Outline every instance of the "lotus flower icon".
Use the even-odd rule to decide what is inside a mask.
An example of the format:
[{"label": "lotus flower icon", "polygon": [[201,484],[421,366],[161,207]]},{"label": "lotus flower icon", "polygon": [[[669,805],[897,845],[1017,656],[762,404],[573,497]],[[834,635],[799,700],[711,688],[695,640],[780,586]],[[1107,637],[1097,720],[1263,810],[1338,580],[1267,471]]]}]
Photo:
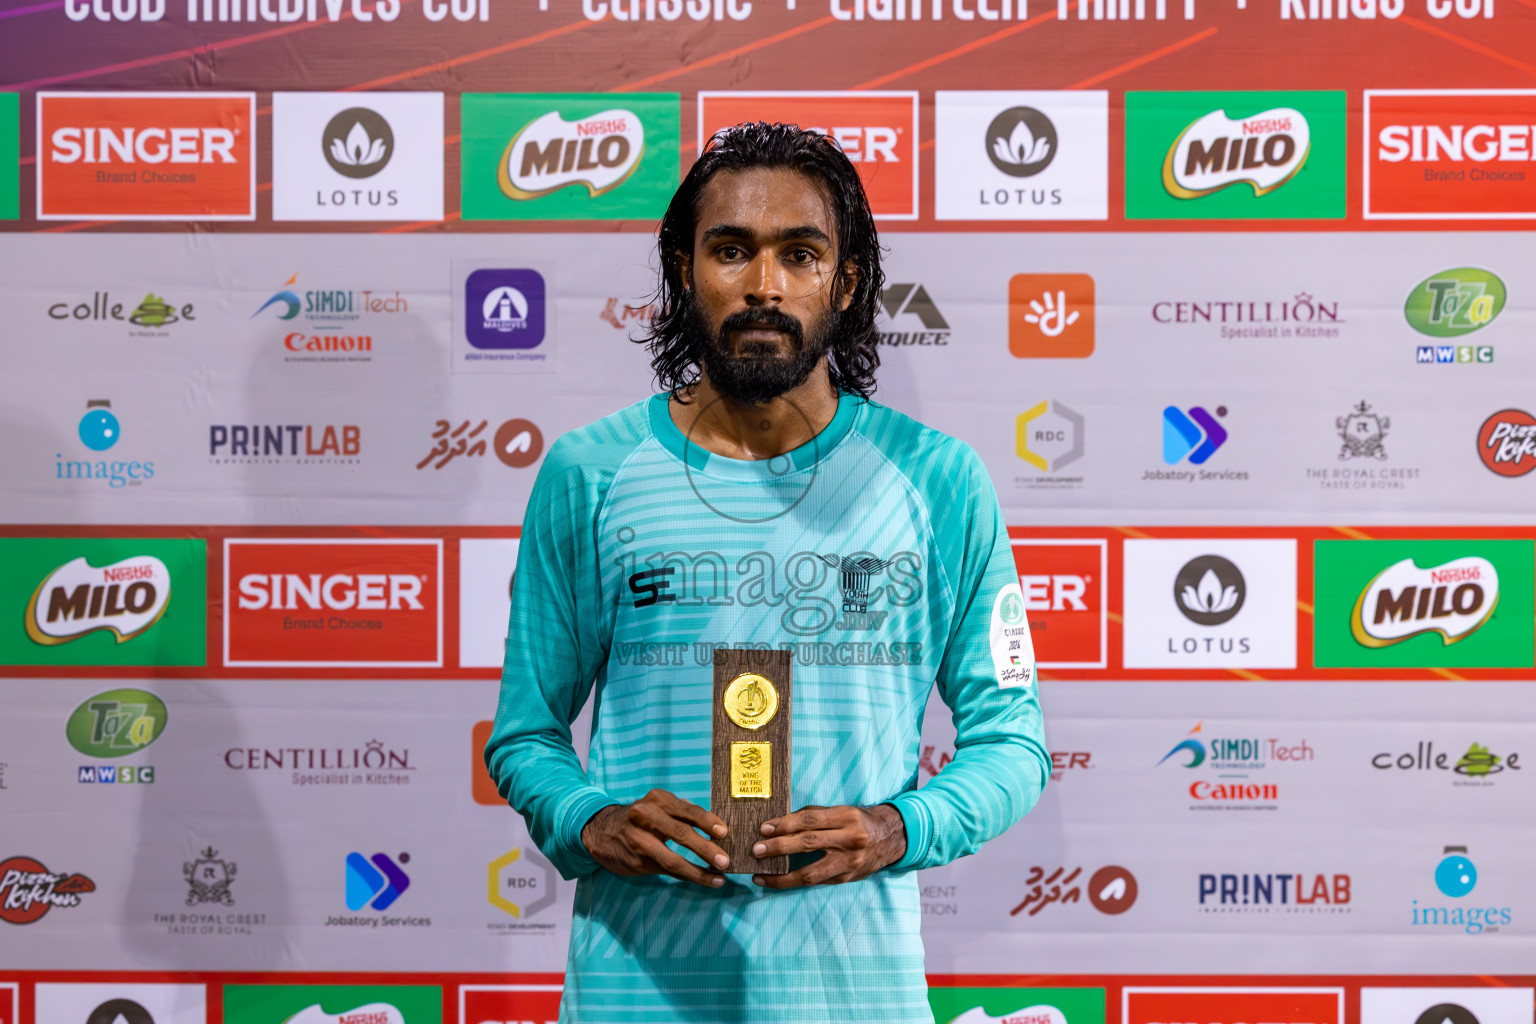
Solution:
[{"label": "lotus flower icon", "polygon": [[394,135],[389,123],[372,109],[357,107],[341,111],[330,119],[322,135],[322,150],[326,160],[333,170],[349,178],[363,178],[370,177],[382,170],[392,157],[394,148]]},{"label": "lotus flower icon", "polygon": [[992,140],[993,155],[1000,162],[1022,166],[1039,163],[1048,159],[1051,153],[1051,145],[1048,139],[1034,137],[1025,121],[1020,120],[1007,138],[997,137]]},{"label": "lotus flower icon", "polygon": [[1058,145],[1057,130],[1050,118],[1034,107],[1013,107],[998,114],[989,125],[986,135],[989,156],[993,165],[1011,177],[1030,177],[1044,171],[1054,158]]},{"label": "lotus flower icon", "polygon": [[1235,607],[1240,599],[1236,586],[1223,586],[1213,570],[1207,569],[1195,587],[1185,585],[1180,598],[1188,610],[1209,615],[1224,612]]},{"label": "lotus flower icon", "polygon": [[1247,583],[1238,566],[1228,559],[1219,555],[1207,554],[1190,560],[1176,574],[1173,591],[1179,611],[1190,621],[1203,626],[1219,626],[1238,615],[1245,601]]},{"label": "lotus flower icon", "polygon": [[336,162],[352,166],[362,167],[378,163],[386,157],[386,145],[383,139],[371,138],[361,122],[354,123],[344,140],[339,138],[332,138],[330,148],[331,156]]}]

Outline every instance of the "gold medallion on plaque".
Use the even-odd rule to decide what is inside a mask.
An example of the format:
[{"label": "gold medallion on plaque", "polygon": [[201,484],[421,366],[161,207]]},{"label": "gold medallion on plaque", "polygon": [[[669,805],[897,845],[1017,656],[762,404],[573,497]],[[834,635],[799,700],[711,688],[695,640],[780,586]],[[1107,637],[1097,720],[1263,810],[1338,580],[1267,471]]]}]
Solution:
[{"label": "gold medallion on plaque", "polygon": [[723,698],[724,710],[731,721],[742,728],[757,729],[771,721],[778,710],[778,694],[771,681],[764,676],[754,673],[744,673],[734,678],[726,689]]}]

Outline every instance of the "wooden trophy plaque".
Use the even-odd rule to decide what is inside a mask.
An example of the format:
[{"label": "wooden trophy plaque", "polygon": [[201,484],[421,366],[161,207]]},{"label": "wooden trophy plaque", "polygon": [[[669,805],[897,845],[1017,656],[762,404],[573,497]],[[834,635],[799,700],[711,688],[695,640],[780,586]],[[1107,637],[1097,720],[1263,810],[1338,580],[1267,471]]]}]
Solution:
[{"label": "wooden trophy plaque", "polygon": [[758,859],[750,850],[763,837],[760,828],[764,822],[790,812],[791,740],[791,653],[785,650],[719,649],[714,650],[713,727],[711,782],[711,810],[727,824],[728,835],[717,842],[731,859],[725,872],[768,875],[789,873],[789,855]]}]

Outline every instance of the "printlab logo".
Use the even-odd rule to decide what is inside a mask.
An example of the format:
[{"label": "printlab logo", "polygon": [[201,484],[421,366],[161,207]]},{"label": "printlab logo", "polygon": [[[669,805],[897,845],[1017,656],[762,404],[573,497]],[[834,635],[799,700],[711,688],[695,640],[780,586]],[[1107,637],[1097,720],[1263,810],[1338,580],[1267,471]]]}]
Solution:
[{"label": "printlab logo", "polygon": [[1203,465],[1228,440],[1229,434],[1217,420],[1227,415],[1227,407],[1216,406],[1214,416],[1202,406],[1191,407],[1187,412],[1175,406],[1167,406],[1163,412],[1163,462],[1168,465],[1175,465],[1186,460],[1193,465]]},{"label": "printlab logo", "polygon": [[361,462],[361,427],[354,424],[212,424],[209,428],[209,463],[216,465],[262,465],[285,464],[310,465],[354,465]]},{"label": "printlab logo", "polygon": [[1184,565],[1174,579],[1174,593],[1178,609],[1190,621],[1203,626],[1221,626],[1236,616],[1243,606],[1247,588],[1242,573],[1234,563],[1217,555],[1205,555],[1196,558]]},{"label": "printlab logo", "polygon": [[557,897],[557,873],[550,863],[531,845],[515,848],[490,863],[488,869],[488,902],[519,923],[499,921],[489,926],[490,931],[500,933],[555,930],[554,922],[528,923],[553,905]]},{"label": "printlab logo", "polygon": [[357,852],[350,852],[346,859],[346,904],[349,910],[356,912],[366,907],[381,912],[388,909],[410,887],[411,879],[399,865],[410,863],[410,854],[402,853],[393,859],[383,853],[375,853],[370,859]]},{"label": "printlab logo", "polygon": [[1478,268],[1462,267],[1439,272],[1416,284],[1405,301],[1404,314],[1407,321],[1417,332],[1436,338],[1459,338],[1487,327],[1503,310],[1507,302],[1507,291],[1502,280],[1492,273]]},{"label": "printlab logo", "polygon": [[394,154],[395,142],[393,131],[388,121],[373,110],[362,107],[353,107],[339,112],[327,124],[321,136],[322,151],[329,167],[347,178],[364,179],[374,176],[385,168]]},{"label": "printlab logo", "polygon": [[237,866],[234,862],[220,859],[217,850],[210,846],[199,854],[198,860],[183,863],[183,875],[190,888],[184,902],[188,907],[211,903],[224,906],[234,906],[235,900],[229,889],[237,874]]},{"label": "printlab logo", "polygon": [[1032,918],[1052,904],[1080,903],[1086,884],[1088,900],[1095,909],[1104,914],[1114,916],[1124,913],[1135,904],[1139,891],[1136,879],[1130,871],[1116,864],[1098,869],[1085,882],[1082,877],[1085,869],[1079,866],[1071,868],[1058,867],[1053,870],[1040,866],[1031,866],[1024,883],[1029,887],[1022,901],[1009,911],[1011,917],[1022,913]]},{"label": "printlab logo", "polygon": [[429,465],[434,469],[441,469],[456,458],[485,456],[488,444],[501,463],[513,468],[524,468],[536,461],[542,452],[542,433],[536,425],[525,419],[506,420],[491,436],[484,436],[488,426],[485,420],[474,426],[467,420],[454,427],[451,421],[437,420],[431,437],[435,443],[433,449],[415,466],[419,471]]},{"label": "printlab logo", "polygon": [[1045,400],[1022,413],[1015,420],[1015,451],[1019,458],[1042,474],[1015,478],[1015,483],[1027,489],[1075,489],[1083,486],[1084,479],[1080,476],[1065,477],[1057,474],[1083,456],[1085,448],[1085,420],[1081,414],[1055,400]]},{"label": "printlab logo", "polygon": [[[1488,905],[1492,899],[1484,897],[1474,906],[1458,903],[1445,906],[1423,905],[1416,899],[1412,901],[1411,925],[1419,927],[1459,927],[1467,934],[1495,933],[1512,924],[1513,910],[1508,906],[1501,907]],[[1449,845],[1443,849],[1444,856],[1436,866],[1433,875],[1435,885],[1440,894],[1452,900],[1462,901],[1475,890],[1479,881],[1478,869],[1468,855],[1467,846]]]},{"label": "printlab logo", "polygon": [[1008,109],[997,115],[988,127],[986,134],[987,153],[993,165],[1002,172],[1016,178],[1028,178],[1043,172],[1053,161],[1057,152],[1058,138],[1055,126],[1045,114],[1035,108],[1022,106]]},{"label": "printlab logo", "polygon": [[1085,358],[1093,353],[1095,344],[1094,325],[1094,280],[1088,274],[1016,274],[1009,281],[1009,350],[1017,358]]},{"label": "printlab logo", "polygon": [[888,320],[895,326],[898,318],[904,318],[899,325],[910,328],[914,318],[924,330],[903,330],[883,331],[879,333],[879,343],[883,345],[902,346],[948,346],[951,334],[950,326],[922,283],[899,283],[888,285],[881,293],[881,304]]},{"label": "printlab logo", "polygon": [[1268,914],[1277,910],[1286,914],[1351,914],[1352,877],[1348,874],[1298,873],[1201,873],[1198,877],[1198,906],[1202,914]]},{"label": "printlab logo", "polygon": [[[465,337],[476,352],[467,357],[473,359],[545,358],[543,353],[535,354],[525,351],[539,347],[545,338],[546,291],[543,276],[531,269],[480,269],[470,272],[465,283]],[[507,350],[519,350],[516,355]]]},{"label": "printlab logo", "polygon": [[80,874],[51,872],[40,862],[27,856],[12,856],[0,862],[0,920],[15,925],[33,924],[54,908],[74,908],[80,905],[82,895],[97,891],[95,884],[89,877]]},{"label": "printlab logo", "polygon": [[[65,460],[62,453],[56,453],[55,480],[92,480],[105,482],[110,489],[141,486],[155,475],[154,462],[149,460],[93,460],[89,458]],[[110,399],[87,400],[86,411],[78,424],[76,433],[81,444],[91,452],[100,453],[113,449],[121,438],[121,425],[116,415],[112,412]]]},{"label": "printlab logo", "polygon": [[1536,418],[1523,410],[1510,408],[1496,412],[1483,423],[1478,435],[1478,453],[1483,463],[1489,470],[1502,477],[1524,476],[1536,468]]}]

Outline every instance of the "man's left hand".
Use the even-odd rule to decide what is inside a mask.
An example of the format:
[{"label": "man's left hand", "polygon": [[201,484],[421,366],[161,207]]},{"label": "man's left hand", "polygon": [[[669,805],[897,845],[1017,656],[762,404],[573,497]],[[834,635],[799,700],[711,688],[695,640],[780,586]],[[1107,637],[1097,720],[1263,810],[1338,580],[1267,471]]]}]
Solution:
[{"label": "man's left hand", "polygon": [[754,845],[752,853],[759,858],[824,850],[822,858],[785,875],[754,875],[754,883],[767,888],[782,889],[857,881],[899,860],[906,852],[906,835],[903,819],[894,805],[882,804],[871,807],[844,806],[832,807],[811,806],[762,824],[763,839]]}]

